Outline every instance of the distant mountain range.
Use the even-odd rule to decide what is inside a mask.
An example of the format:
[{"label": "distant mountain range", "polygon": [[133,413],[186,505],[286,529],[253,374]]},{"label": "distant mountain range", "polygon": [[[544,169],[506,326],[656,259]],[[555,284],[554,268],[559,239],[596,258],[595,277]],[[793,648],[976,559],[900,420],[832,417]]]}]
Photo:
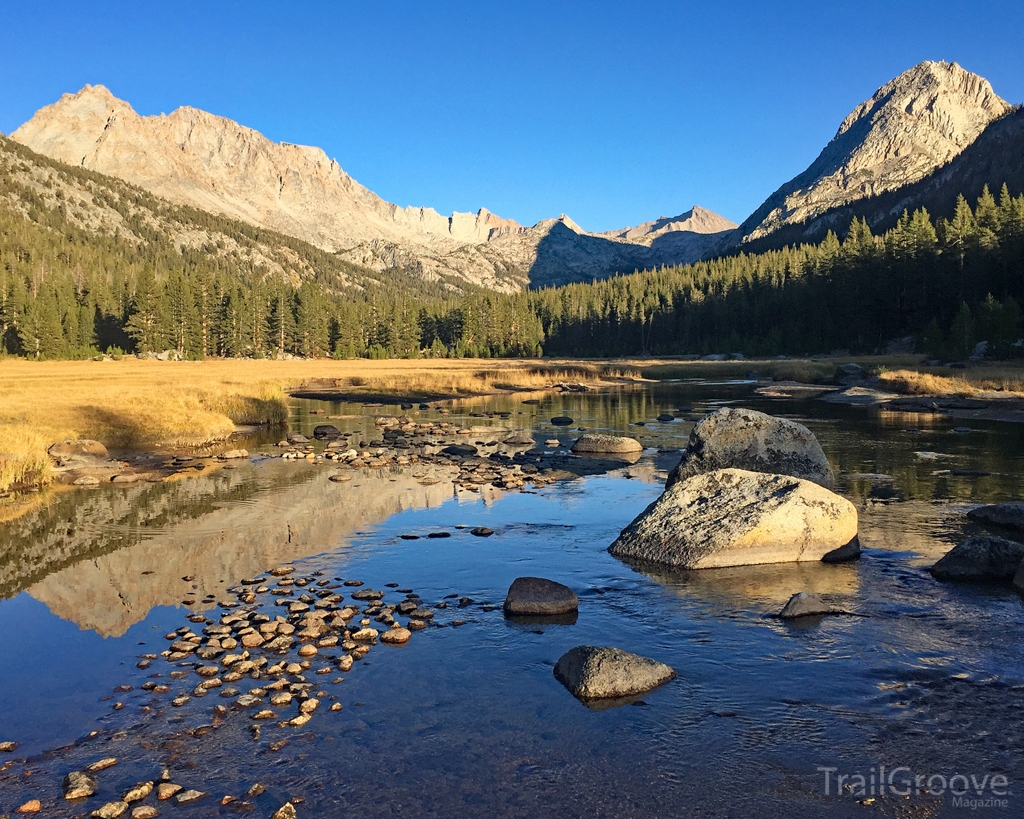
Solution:
[{"label": "distant mountain range", "polygon": [[175,204],[188,205],[296,237],[370,270],[400,268],[428,279],[453,276],[497,291],[512,292],[524,287],[580,281],[667,264],[697,260],[734,223],[700,209],[638,229],[629,237],[585,233],[565,215],[526,227],[485,210],[444,216],[429,208],[398,206],[387,202],[351,178],[319,148],[272,142],[262,135],[233,121],[185,106],[165,116],[139,116],[128,103],[116,98],[104,86],[88,86],[40,110],[10,137],[47,157],[129,181]]},{"label": "distant mountain range", "polygon": [[739,250],[753,251],[822,238],[829,228],[843,235],[853,217],[863,217],[878,231],[889,227],[903,210],[926,206],[936,215],[949,215],[959,192],[974,198],[986,183],[995,190],[1006,182],[1016,194],[1024,188],[1024,114],[997,96],[987,81],[954,63],[921,62],[882,87],[844,120],[835,136],[808,169],[778,189],[739,226],[703,208],[612,231],[588,234],[565,215],[527,227],[484,210],[443,216],[432,209],[392,205],[350,177],[320,149],[273,141],[230,120],[186,106],[161,116],[141,116],[102,86],[88,86],[40,110],[10,138],[46,157],[124,180],[172,203],[189,206],[303,240],[368,273],[396,272],[422,281],[456,288],[463,282],[503,292],[596,279],[666,265],[682,264]]}]

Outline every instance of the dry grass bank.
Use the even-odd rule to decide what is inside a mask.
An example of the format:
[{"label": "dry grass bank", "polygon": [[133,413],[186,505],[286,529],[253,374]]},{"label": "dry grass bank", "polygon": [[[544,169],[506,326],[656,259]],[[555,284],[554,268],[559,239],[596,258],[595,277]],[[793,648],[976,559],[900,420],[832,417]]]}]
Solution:
[{"label": "dry grass bank", "polygon": [[297,361],[212,360],[201,362],[165,362],[130,358],[119,361],[31,362],[18,359],[0,360],[0,491],[21,483],[45,483],[50,466],[46,450],[53,441],[76,438],[98,439],[112,449],[187,448],[229,436],[236,424],[283,423],[287,416],[287,392],[307,384],[353,392],[374,392],[401,395],[475,395],[506,389],[539,389],[560,381],[592,381],[636,375],[618,368],[597,364],[566,362],[457,360]]},{"label": "dry grass bank", "polygon": [[972,369],[959,371],[945,369],[923,370],[903,369],[881,372],[879,378],[881,386],[888,391],[909,395],[976,397],[993,393],[1001,393],[1009,397],[1024,397],[1024,369],[1018,367],[998,366],[983,366]]}]

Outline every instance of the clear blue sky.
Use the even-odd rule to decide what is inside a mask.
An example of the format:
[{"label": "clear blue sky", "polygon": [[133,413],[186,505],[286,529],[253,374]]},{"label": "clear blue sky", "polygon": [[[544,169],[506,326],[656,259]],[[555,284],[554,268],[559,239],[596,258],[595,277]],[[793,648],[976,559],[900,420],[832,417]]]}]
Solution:
[{"label": "clear blue sky", "polygon": [[321,146],[358,180],[393,203],[432,206],[442,213],[485,208],[527,224],[565,212],[588,230],[603,230],[678,213],[698,203],[739,222],[778,186],[806,167],[834,134],[844,115],[888,80],[922,59],[952,60],[988,78],[1001,97],[1024,103],[1024,2],[922,2],[552,2],[290,2],[22,2],[3,0],[0,4],[0,132],[9,133],[44,105],[88,83],[104,84],[144,115],[192,104],[259,130],[271,138]]}]

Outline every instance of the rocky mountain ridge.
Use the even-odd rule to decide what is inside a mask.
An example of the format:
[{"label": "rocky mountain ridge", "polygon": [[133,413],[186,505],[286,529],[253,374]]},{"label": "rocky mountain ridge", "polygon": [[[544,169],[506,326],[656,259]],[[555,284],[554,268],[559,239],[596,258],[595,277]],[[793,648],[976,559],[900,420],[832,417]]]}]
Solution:
[{"label": "rocky mountain ridge", "polygon": [[836,135],[806,170],[779,188],[716,250],[764,239],[781,230],[811,222],[827,212],[916,183],[957,157],[993,123],[1011,111],[1011,106],[995,94],[988,81],[954,63],[924,61],[899,75],[851,112],[841,124]]},{"label": "rocky mountain ridge", "polygon": [[[485,210],[443,216],[431,208],[400,206],[387,202],[353,179],[319,148],[273,142],[254,130],[195,108],[182,107],[167,115],[141,116],[103,86],[88,86],[39,111],[10,137],[47,157],[126,180],[175,204],[186,205],[294,236],[370,270],[402,269],[429,280],[453,277],[498,291],[513,292],[531,284],[586,280],[648,267],[694,261],[710,245],[705,220],[679,220],[660,226],[650,242],[586,233],[565,217],[526,227]],[[671,235],[676,241],[655,248],[656,239]]]}]

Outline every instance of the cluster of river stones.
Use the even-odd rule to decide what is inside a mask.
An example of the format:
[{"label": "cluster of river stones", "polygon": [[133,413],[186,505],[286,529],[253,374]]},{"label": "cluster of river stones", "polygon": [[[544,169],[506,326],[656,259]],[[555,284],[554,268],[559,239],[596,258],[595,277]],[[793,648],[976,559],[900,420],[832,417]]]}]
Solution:
[{"label": "cluster of river stones", "polygon": [[[363,433],[343,431],[331,424],[317,425],[312,433],[314,440],[325,444],[321,451],[304,435],[292,432],[278,444],[284,459],[334,464],[339,470],[329,480],[341,483],[351,481],[353,470],[428,465],[454,466],[459,470],[453,481],[458,488],[478,493],[484,487],[509,490],[525,490],[527,486],[540,487],[558,480],[574,477],[576,472],[565,469],[575,454],[597,454],[615,456],[634,456],[642,452],[643,446],[634,439],[588,432],[577,427],[584,434],[567,447],[558,439],[545,439],[543,448],[536,448],[537,443],[529,431],[485,426],[464,427],[444,421],[418,422],[406,416],[387,416],[377,416],[373,421],[379,438],[369,441],[356,439]],[[414,472],[413,477],[426,484],[438,482],[437,478],[425,472]],[[556,416],[550,420],[556,426],[568,426],[576,422],[567,416]],[[510,413],[495,413],[493,417],[508,420]]]},{"label": "cluster of river stones", "polygon": [[[340,712],[342,706],[316,678],[337,684],[378,644],[398,646],[408,642],[414,632],[432,627],[462,626],[466,620],[435,621],[436,615],[446,609],[462,610],[477,604],[470,598],[453,594],[430,606],[413,589],[397,589],[398,584],[387,584],[388,591],[366,588],[361,580],[324,577],[322,570],[298,577],[294,567],[284,565],[256,578],[245,579],[227,591],[233,598],[219,601],[220,617],[197,611],[187,617],[191,623],[165,635],[169,645],[162,652],[139,655],[137,668],[155,671],[139,689],[150,697],[141,708],[147,714],[164,707],[152,697],[164,698],[169,706],[177,709],[211,696],[219,701],[210,709],[211,721],[188,731],[192,736],[203,736],[220,728],[230,719],[244,715],[250,722],[249,730],[257,742],[268,728],[279,729],[280,736],[267,744],[270,751],[278,751],[288,744],[288,730],[306,726],[320,709]],[[209,798],[207,793],[175,783],[168,769],[159,778],[130,787],[120,798],[103,804],[88,814],[95,819],[149,819],[158,811],[146,799],[186,806]],[[64,798],[78,805],[98,793],[96,774],[118,762],[110,757],[68,774],[63,783]],[[236,810],[251,809],[244,797],[226,797],[221,801]],[[295,817],[295,806],[288,802],[274,814],[275,819]],[[42,807],[36,799],[17,808],[19,814],[37,813]],[[0,743],[0,752],[14,752],[17,743]],[[384,602],[391,589],[403,597],[395,602]],[[125,684],[114,689],[115,694],[126,694],[134,688]],[[158,661],[172,665],[166,673],[153,668]],[[245,795],[250,799],[263,791],[258,784]],[[484,536],[492,532],[480,526],[472,533]],[[116,712],[124,708],[125,703],[119,700],[111,705]],[[192,606],[215,601],[186,600]],[[498,607],[482,605],[484,612]]]}]

